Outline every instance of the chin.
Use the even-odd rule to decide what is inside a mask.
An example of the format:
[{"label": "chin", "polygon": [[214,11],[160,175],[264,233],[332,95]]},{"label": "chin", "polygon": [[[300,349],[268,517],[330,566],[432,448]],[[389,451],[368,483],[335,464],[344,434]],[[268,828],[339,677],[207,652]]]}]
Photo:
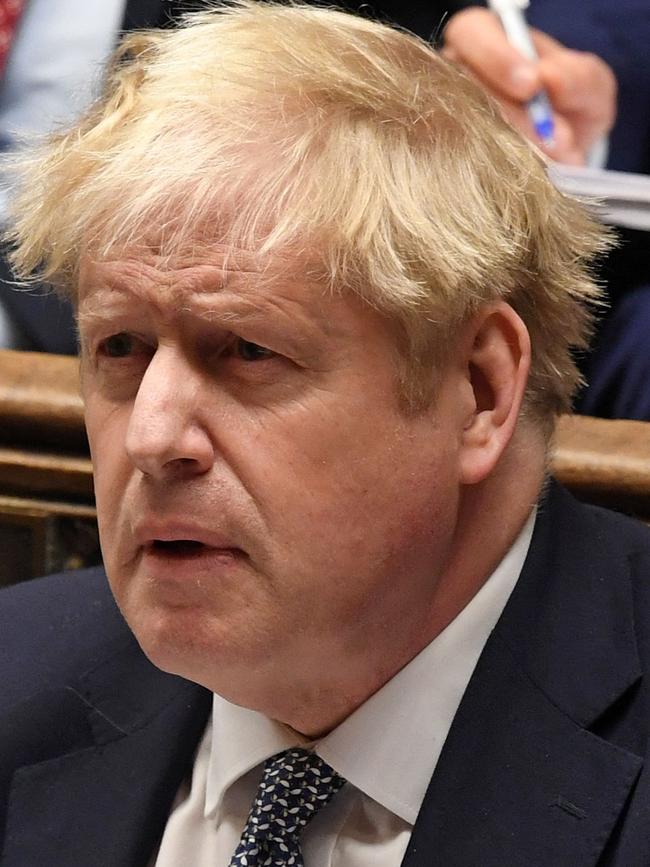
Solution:
[{"label": "chin", "polygon": [[158,607],[149,610],[138,609],[131,616],[126,611],[126,619],[144,653],[155,666],[166,672],[197,680],[196,675],[203,667],[207,658],[216,659],[221,655],[215,645],[214,636],[205,624],[205,615],[199,611],[188,609],[167,609]]},{"label": "chin", "polygon": [[207,615],[204,610],[193,608],[171,609],[160,606],[146,610],[139,609],[127,620],[142,650],[152,664],[164,672],[178,676],[225,696],[237,691],[236,684],[249,680],[251,675],[259,666],[256,650],[232,638],[241,634],[239,629],[229,628],[228,623],[217,617]]},{"label": "chin", "polygon": [[237,704],[238,692],[255,681],[255,675],[267,666],[272,647],[285,642],[278,642],[273,625],[264,617],[258,617],[259,611],[246,600],[238,598],[234,601],[208,594],[180,592],[176,584],[171,587],[132,575],[126,580],[114,582],[113,590],[122,614],[144,653],[153,665],[165,672],[182,677],[227,697],[231,694]]}]

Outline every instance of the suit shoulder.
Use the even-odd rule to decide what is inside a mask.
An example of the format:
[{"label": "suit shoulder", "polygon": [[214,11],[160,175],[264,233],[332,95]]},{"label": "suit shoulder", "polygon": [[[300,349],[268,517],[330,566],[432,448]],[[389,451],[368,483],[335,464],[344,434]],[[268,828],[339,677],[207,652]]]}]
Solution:
[{"label": "suit shoulder", "polygon": [[627,575],[632,601],[634,625],[645,669],[650,668],[650,526],[636,519],[596,506],[578,503],[576,513],[579,519],[565,528],[562,543],[566,548],[569,544],[585,564],[603,581],[619,581]]},{"label": "suit shoulder", "polygon": [[574,546],[587,543],[587,553],[594,554],[599,547],[606,550],[613,556],[625,556],[636,552],[650,554],[650,527],[639,520],[600,506],[582,502],[559,484],[553,482],[539,505],[540,516],[552,536],[563,544],[572,542]]},{"label": "suit shoulder", "polygon": [[96,568],[60,573],[12,585],[0,591],[0,622],[4,636],[15,634],[18,641],[22,637],[31,643],[44,628],[50,641],[71,630],[76,631],[81,624],[89,625],[96,619],[101,622],[105,614],[115,609],[103,567]]},{"label": "suit shoulder", "polygon": [[602,507],[591,505],[584,505],[584,509],[590,514],[591,518],[599,528],[602,534],[616,538],[622,546],[628,546],[633,550],[650,551],[650,526],[637,519]]},{"label": "suit shoulder", "polygon": [[103,569],[97,568],[54,575],[14,585],[0,591],[0,633],[3,637],[0,646],[0,679],[3,684],[3,703],[21,699],[44,687],[66,683],[81,671],[89,669],[95,660],[106,656],[111,650],[133,639],[115,604]]}]

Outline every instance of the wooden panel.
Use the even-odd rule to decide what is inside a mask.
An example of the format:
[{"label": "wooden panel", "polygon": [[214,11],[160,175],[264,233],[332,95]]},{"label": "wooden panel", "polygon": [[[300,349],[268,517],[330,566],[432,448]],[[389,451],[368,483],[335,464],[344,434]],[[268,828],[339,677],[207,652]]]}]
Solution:
[{"label": "wooden panel", "polygon": [[37,353],[0,351],[0,553],[0,584],[11,583],[51,572],[98,563],[100,555],[93,496],[92,472],[83,422],[83,408],[78,385],[78,364],[76,359]]},{"label": "wooden panel", "polygon": [[61,498],[66,501],[76,501],[91,504],[93,500],[92,466],[89,457],[73,455],[58,452],[39,450],[34,446],[27,448],[0,447],[0,492],[27,495],[34,497]]},{"label": "wooden panel", "polygon": [[94,507],[75,504],[67,504],[56,501],[15,497],[0,495],[0,586],[32,578],[44,574],[96,564],[101,559]]},{"label": "wooden panel", "polygon": [[79,389],[78,360],[72,357],[48,354],[2,350],[0,354],[0,434],[3,442],[46,443],[69,448],[86,450],[87,444],[83,422],[83,407]]},{"label": "wooden panel", "polygon": [[646,519],[650,518],[650,422],[599,419],[577,416],[565,416],[559,422],[551,464],[554,475],[583,499],[603,504]]}]

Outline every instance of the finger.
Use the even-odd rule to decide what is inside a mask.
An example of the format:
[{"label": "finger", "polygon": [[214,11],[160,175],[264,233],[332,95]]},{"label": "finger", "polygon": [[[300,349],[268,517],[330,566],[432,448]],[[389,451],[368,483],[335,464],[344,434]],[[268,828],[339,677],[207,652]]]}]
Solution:
[{"label": "finger", "polygon": [[457,50],[453,46],[449,45],[443,45],[443,47],[439,49],[438,53],[442,55],[445,59],[451,61],[451,63],[456,63],[461,64],[460,56]]},{"label": "finger", "polygon": [[554,118],[554,135],[552,144],[546,143],[541,140],[536,132],[529,115],[526,109],[516,102],[500,101],[502,111],[507,120],[554,161],[575,165],[584,165],[586,160],[586,152],[577,139],[572,125],[569,120],[561,115],[556,114]]},{"label": "finger", "polygon": [[546,56],[554,54],[556,52],[560,52],[568,50],[564,44],[548,34],[535,28],[530,28],[530,32],[532,37],[535,49],[539,56]]},{"label": "finger", "polygon": [[537,67],[516,50],[508,41],[501,25],[494,14],[485,9],[471,8],[455,14],[447,26],[444,35],[446,49],[452,53],[455,60],[467,67],[480,82],[495,95],[514,100],[524,101],[529,99],[540,89],[541,81]]},{"label": "finger", "polygon": [[555,111],[559,111],[571,121],[577,138],[585,149],[589,149],[596,141],[608,133],[612,128],[616,113],[616,101],[614,93],[610,90],[599,88],[590,93],[589,86],[581,92],[581,97],[577,99],[571,94],[564,98],[567,87],[564,79],[559,78],[560,71],[555,68],[548,71],[546,88]]},{"label": "finger", "polygon": [[583,118],[589,124],[597,128],[600,135],[609,130],[613,124],[616,112],[617,83],[613,71],[602,59],[591,53],[571,50],[566,48],[546,34],[535,32],[533,36],[536,48],[540,57],[539,72],[544,86],[556,110],[568,114],[575,114]]},{"label": "finger", "polygon": [[457,50],[453,46],[449,45],[445,45],[438,51],[444,58],[453,63],[460,64],[460,56]]}]

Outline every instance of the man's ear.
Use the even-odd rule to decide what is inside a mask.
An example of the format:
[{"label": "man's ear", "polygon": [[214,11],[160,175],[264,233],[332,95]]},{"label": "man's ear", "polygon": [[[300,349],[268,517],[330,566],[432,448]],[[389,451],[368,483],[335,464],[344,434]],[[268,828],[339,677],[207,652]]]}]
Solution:
[{"label": "man's ear", "polygon": [[513,435],[520,411],[529,372],[531,356],[530,338],[526,326],[511,306],[503,301],[482,309],[467,325],[463,342],[465,349],[465,377],[473,395],[472,408],[465,418],[461,438],[460,463],[461,481],[465,484],[475,484],[482,481],[493,471]]}]

